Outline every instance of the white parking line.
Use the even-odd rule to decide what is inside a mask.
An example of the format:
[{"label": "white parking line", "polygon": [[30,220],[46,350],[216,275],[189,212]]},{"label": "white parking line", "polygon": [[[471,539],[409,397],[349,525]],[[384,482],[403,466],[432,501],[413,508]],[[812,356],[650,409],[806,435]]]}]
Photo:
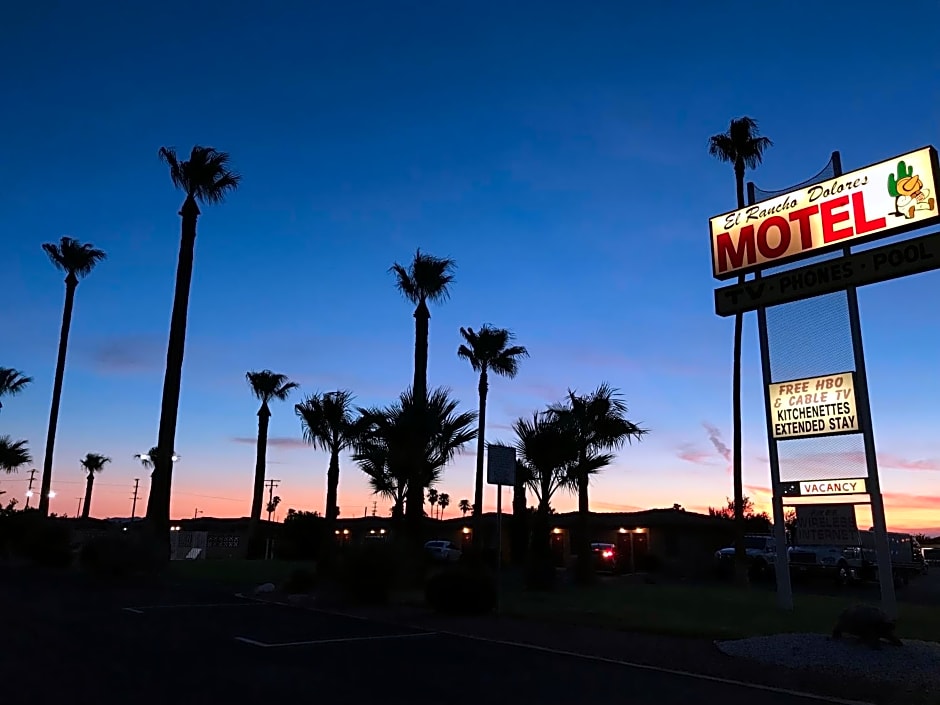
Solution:
[{"label": "white parking line", "polygon": [[235,603],[205,603],[183,604],[172,604],[154,605],[131,607],[124,607],[123,610],[139,614],[143,614],[146,610],[169,609],[186,609],[209,608],[225,608],[248,607],[261,606],[264,602],[239,602]]},{"label": "white parking line", "polygon": [[[872,703],[822,695],[801,691],[747,682],[692,672],[562,650],[521,642],[507,641],[443,630],[439,630],[436,634],[456,637],[464,639],[531,650],[598,662],[618,665],[622,667],[738,687],[764,692],[780,694],[832,705],[872,705]],[[261,600],[241,593],[235,596],[245,600],[263,602],[296,609],[304,609],[309,611],[395,626],[402,626],[420,629],[415,625],[404,624],[385,619],[379,619],[314,607],[295,605],[285,602]]]},{"label": "white parking line", "polygon": [[417,633],[341,638],[275,643],[266,643],[244,637],[233,637],[237,641],[263,648],[289,647],[352,642],[372,641],[429,636],[434,636],[438,632],[423,632]]}]

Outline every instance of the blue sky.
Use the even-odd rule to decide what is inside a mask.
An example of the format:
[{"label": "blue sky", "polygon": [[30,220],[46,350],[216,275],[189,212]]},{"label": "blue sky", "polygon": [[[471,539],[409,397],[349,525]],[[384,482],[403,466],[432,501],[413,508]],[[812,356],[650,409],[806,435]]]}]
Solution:
[{"label": "blue sky", "polygon": [[[904,23],[884,4],[774,6],[729,1],[705,12],[699,3],[299,3],[35,3],[9,8],[0,53],[9,100],[0,120],[6,143],[0,169],[0,229],[5,247],[0,273],[7,305],[0,309],[0,362],[36,377],[27,393],[5,404],[0,427],[42,454],[64,287],[39,247],[66,234],[105,249],[110,257],[78,289],[56,452],[54,485],[70,513],[83,487],[77,459],[92,450],[115,458],[98,485],[93,514],[127,514],[132,478],[142,475],[132,456],[154,444],[178,243],[180,198],[156,156],[158,147],[206,144],[230,152],[244,183],[225,205],[205,208],[199,226],[177,449],[174,513],[184,517],[203,505],[215,514],[247,514],[254,447],[256,405],[243,378],[246,370],[267,367],[290,375],[308,391],[349,387],[363,405],[388,403],[411,379],[413,318],[386,271],[393,261],[408,261],[416,247],[458,260],[451,301],[432,309],[429,383],[449,386],[468,407],[475,407],[475,377],[455,355],[460,327],[489,323],[513,329],[531,354],[517,379],[492,384],[489,438],[509,440],[511,419],[559,398],[567,386],[586,390],[606,380],[623,390],[634,418],[653,429],[596,482],[596,508],[718,504],[731,492],[727,465],[704,426],[712,426],[730,446],[731,321],[713,314],[707,218],[735,207],[732,170],[707,156],[706,140],[738,115],[751,115],[775,144],[754,179],[762,188],[781,188],[815,174],[838,148],[847,171],[937,141],[940,60],[932,4],[914,1]],[[936,441],[936,273],[869,287],[860,296],[878,443],[892,524],[940,527],[933,514],[940,477],[940,441]],[[274,408],[269,475],[280,479],[284,506],[321,509],[326,458],[298,444],[299,426],[289,403]],[[749,316],[745,344],[745,480],[756,496],[769,485],[755,321]],[[343,515],[355,515],[371,502],[360,472],[345,463],[339,497]],[[472,496],[472,449],[449,469],[440,488],[456,499]],[[3,489],[21,491],[23,475],[0,480]]]}]

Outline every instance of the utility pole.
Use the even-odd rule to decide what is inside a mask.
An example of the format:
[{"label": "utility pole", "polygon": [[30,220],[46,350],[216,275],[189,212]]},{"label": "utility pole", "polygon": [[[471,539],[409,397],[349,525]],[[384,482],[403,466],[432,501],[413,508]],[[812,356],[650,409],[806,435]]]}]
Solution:
[{"label": "utility pole", "polygon": [[78,502],[78,506],[76,516],[76,518],[80,518],[81,514],[81,509],[83,497],[79,497],[77,498]]},{"label": "utility pole", "polygon": [[193,518],[194,520],[197,519],[198,515],[200,512],[200,511],[197,506],[197,508],[194,509],[194,514]]},{"label": "utility pole", "polygon": [[34,476],[38,471],[35,467],[29,471],[30,475],[28,489],[26,495],[27,498],[25,508],[28,509],[32,495],[32,488],[34,481]]},{"label": "utility pole", "polygon": [[132,506],[132,510],[131,519],[133,520],[136,515],[136,506],[138,495],[139,478],[135,478],[134,482],[135,482],[132,499],[133,501]]},{"label": "utility pole", "polygon": [[[271,506],[273,502],[273,493],[275,488],[279,485],[281,481],[276,479],[271,479],[264,482],[268,485],[269,495],[269,499],[268,506]],[[268,521],[270,521],[272,512],[269,509],[268,514]]]},{"label": "utility pole", "polygon": [[377,506],[377,501],[373,501],[372,514],[373,518],[374,517],[376,516]]}]

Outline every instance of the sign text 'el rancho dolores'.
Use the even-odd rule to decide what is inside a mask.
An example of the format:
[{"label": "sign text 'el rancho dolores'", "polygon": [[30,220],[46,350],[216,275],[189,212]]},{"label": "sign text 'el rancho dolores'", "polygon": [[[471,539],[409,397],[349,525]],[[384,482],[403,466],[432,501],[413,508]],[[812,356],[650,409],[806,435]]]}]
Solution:
[{"label": "sign text 'el rancho dolores'", "polygon": [[925,147],[920,149],[766,201],[710,219],[714,277],[724,279],[758,269],[817,254],[847,245],[899,233],[940,221],[936,191],[940,168],[934,147]]}]

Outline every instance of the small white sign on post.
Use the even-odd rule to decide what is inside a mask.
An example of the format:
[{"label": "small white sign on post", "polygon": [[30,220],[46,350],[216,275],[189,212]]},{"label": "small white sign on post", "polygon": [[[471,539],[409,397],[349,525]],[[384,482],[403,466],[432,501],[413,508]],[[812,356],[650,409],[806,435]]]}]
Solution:
[{"label": "small white sign on post", "polygon": [[507,485],[511,486],[515,484],[516,456],[515,448],[508,446],[488,444],[487,449],[487,483],[493,485]]}]

